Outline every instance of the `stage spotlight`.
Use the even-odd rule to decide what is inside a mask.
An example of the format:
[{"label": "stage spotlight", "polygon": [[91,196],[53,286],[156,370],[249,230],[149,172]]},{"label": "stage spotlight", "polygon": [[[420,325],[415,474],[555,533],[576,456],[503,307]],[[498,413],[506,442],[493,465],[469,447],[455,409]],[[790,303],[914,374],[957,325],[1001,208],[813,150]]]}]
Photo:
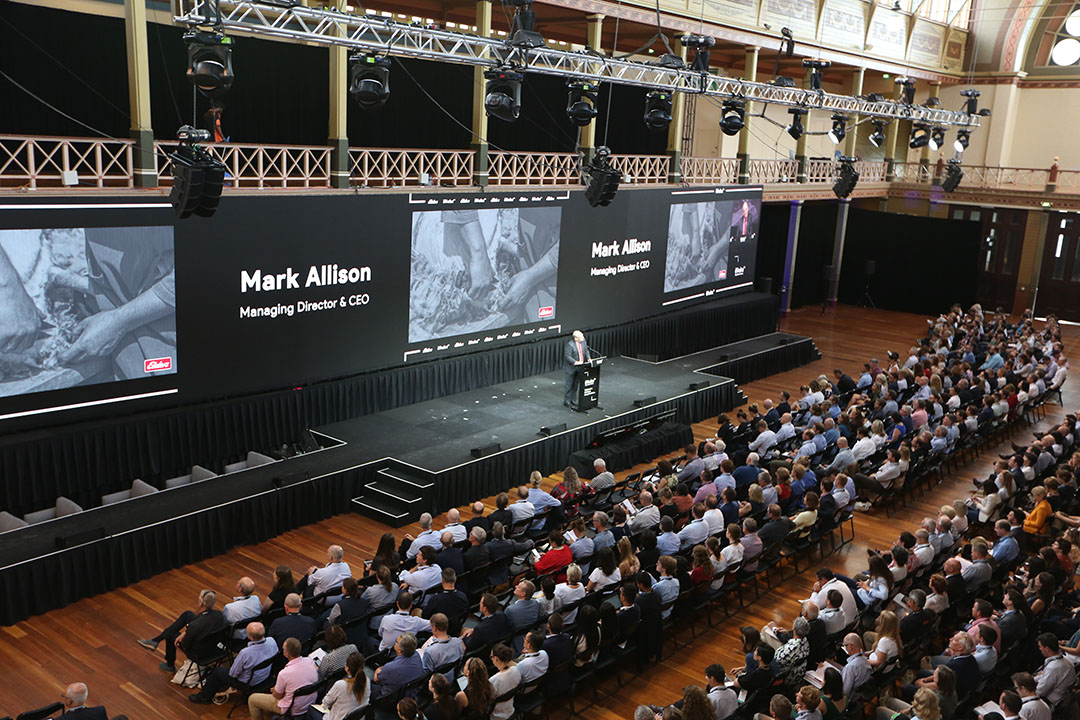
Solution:
[{"label": "stage spotlight", "polygon": [[173,183],[169,198],[177,218],[184,219],[194,214],[205,218],[213,216],[219,203],[226,171],[224,165],[199,144],[210,139],[210,132],[185,125],[178,130],[177,138],[180,142],[176,152],[169,154],[173,168]]},{"label": "stage spotlight", "polygon": [[830,61],[811,60],[807,59],[802,61],[803,67],[810,69],[810,90],[815,91],[822,91],[822,70],[832,67]]},{"label": "stage spotlight", "polygon": [[233,83],[234,77],[231,59],[231,39],[219,33],[195,31],[183,35],[187,45],[188,65],[187,76],[193,83],[200,93],[209,98],[217,98],[227,93]]},{"label": "stage spotlight", "polygon": [[964,175],[958,160],[953,159],[948,161],[946,168],[946,175],[942,183],[942,188],[945,192],[950,193],[956,190],[960,183]]},{"label": "stage spotlight", "polygon": [[546,46],[546,42],[540,33],[535,31],[536,14],[532,8],[534,0],[502,0],[503,7],[516,7],[509,42],[512,46],[520,48],[533,48]]},{"label": "stage spotlight", "polygon": [[586,199],[591,207],[605,206],[609,205],[615,196],[622,179],[622,173],[611,164],[609,147],[601,146],[596,149],[593,160],[582,168],[582,173]]},{"label": "stage spotlight", "polygon": [[593,83],[581,82],[572,82],[567,84],[568,92],[568,101],[566,109],[567,116],[574,125],[581,127],[589,125],[598,113],[596,106],[598,98],[599,86]]},{"label": "stage spotlight", "polygon": [[841,156],[838,174],[839,175],[832,189],[835,195],[840,198],[845,198],[849,196],[856,186],[860,176],[853,166],[854,157]]},{"label": "stage spotlight", "polygon": [[722,131],[725,135],[732,136],[738,135],[745,125],[745,103],[742,99],[736,98],[730,98],[722,102],[722,117],[719,124]]},{"label": "stage spotlight", "polygon": [[846,135],[846,125],[848,120],[847,116],[840,114],[832,115],[832,129],[828,132],[828,136],[833,144],[838,144],[843,141]]},{"label": "stage spotlight", "polygon": [[507,69],[493,69],[485,72],[483,76],[487,79],[485,91],[485,111],[487,115],[508,122],[514,122],[520,115],[523,74]]},{"label": "stage spotlight", "polygon": [[786,129],[787,134],[795,140],[798,141],[805,131],[802,122],[802,115],[806,115],[808,111],[802,108],[789,108],[788,113],[792,115],[792,120]]},{"label": "stage spotlight", "polygon": [[874,132],[868,138],[870,143],[875,147],[880,147],[886,140],[886,136],[884,130],[888,123],[886,120],[873,120],[872,124],[874,128]]},{"label": "stage spotlight", "polygon": [[693,58],[690,64],[690,69],[695,72],[704,73],[709,73],[710,49],[715,46],[715,38],[697,35],[686,35],[680,38],[682,46],[695,51]]},{"label": "stage spotlight", "polygon": [[672,97],[669,93],[658,91],[652,91],[646,95],[646,106],[644,116],[644,120],[648,128],[652,130],[665,130],[672,120]]},{"label": "stage spotlight", "polygon": [[932,128],[927,144],[930,150],[936,152],[945,144],[945,128],[938,126]]},{"label": "stage spotlight", "polygon": [[370,111],[383,107],[390,95],[389,81],[390,77],[390,60],[386,58],[380,58],[370,55],[356,55],[350,58],[350,81],[349,92],[361,109]]},{"label": "stage spotlight", "polygon": [[915,94],[915,79],[908,77],[898,77],[894,82],[899,88],[900,95],[899,100],[903,103],[909,105],[914,104]]},{"label": "stage spotlight", "polygon": [[916,123],[912,129],[909,144],[910,149],[915,149],[927,146],[930,138],[930,127],[923,123]]},{"label": "stage spotlight", "polygon": [[968,147],[970,139],[970,131],[961,129],[957,131],[957,136],[954,142],[954,150],[958,153],[962,153]]},{"label": "stage spotlight", "polygon": [[975,115],[979,114],[978,99],[982,93],[978,89],[970,88],[961,91],[961,95],[967,99],[964,102],[964,112],[969,115]]}]

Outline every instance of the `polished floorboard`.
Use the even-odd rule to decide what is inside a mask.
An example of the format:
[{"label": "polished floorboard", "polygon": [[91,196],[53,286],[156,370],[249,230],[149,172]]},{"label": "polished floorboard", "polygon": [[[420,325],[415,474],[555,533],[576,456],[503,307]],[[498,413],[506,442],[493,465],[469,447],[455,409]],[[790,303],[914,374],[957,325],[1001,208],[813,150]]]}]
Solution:
[{"label": "polished floorboard", "polygon": [[[229,706],[196,706],[185,699],[191,691],[169,683],[167,675],[156,668],[161,658],[139,647],[134,640],[154,635],[183,610],[193,606],[200,588],[212,588],[224,597],[231,596],[237,578],[246,574],[254,578],[261,594],[270,587],[274,565],[286,563],[300,575],[311,565],[324,563],[325,547],[334,542],[344,545],[347,560],[357,566],[370,557],[385,526],[349,512],[284,534],[259,545],[236,547],[230,552],[0,629],[0,667],[4,667],[0,691],[0,717],[54,702],[68,682],[83,681],[90,686],[90,705],[104,704],[111,715],[172,720],[224,718]],[[651,667],[636,681],[617,691],[613,680],[603,685],[613,695],[581,713],[587,720],[629,719],[638,703],[664,704],[678,698],[684,685],[704,683],[703,668],[713,662],[729,667],[742,663],[737,632],[741,625],[760,626],[772,619],[788,624],[798,611],[799,600],[807,596],[818,561],[795,577],[788,570],[784,581],[729,619],[714,611],[715,624],[660,665]],[[812,364],[741,386],[751,403],[774,397],[783,389],[794,391],[806,381],[839,366],[854,373],[869,356],[884,358],[886,350],[906,351],[914,338],[925,333],[924,316],[842,306],[823,316],[817,307],[792,312],[781,324],[781,330],[815,338],[823,358]],[[834,569],[852,574],[866,566],[866,548],[888,547],[902,529],[911,528],[942,505],[966,494],[971,478],[988,473],[997,452],[988,452],[950,476],[935,490],[898,509],[889,519],[880,510],[856,516],[856,540],[824,560]],[[1065,328],[1067,355],[1080,358],[1080,328]],[[1075,378],[1065,384],[1065,409],[1075,409],[1080,402]],[[1063,408],[1053,403],[1036,427],[1048,427],[1066,413]],[[698,437],[709,437],[716,429],[715,419],[694,425]],[[246,709],[232,716],[246,717]]]}]

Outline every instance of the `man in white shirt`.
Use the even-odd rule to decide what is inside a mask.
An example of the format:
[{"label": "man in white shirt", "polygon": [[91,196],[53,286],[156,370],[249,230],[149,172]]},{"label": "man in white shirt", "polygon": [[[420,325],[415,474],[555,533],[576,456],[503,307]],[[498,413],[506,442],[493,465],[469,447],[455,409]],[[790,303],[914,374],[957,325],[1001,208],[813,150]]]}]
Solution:
[{"label": "man in white shirt", "polygon": [[529,685],[540,679],[547,672],[549,663],[547,652],[542,649],[544,638],[539,632],[533,631],[526,636],[524,644],[524,654],[518,659],[517,668],[521,675],[522,684]]},{"label": "man in white shirt", "polygon": [[308,573],[297,585],[298,591],[303,592],[305,587],[310,589],[310,595],[317,595],[333,589],[339,589],[345,577],[353,577],[349,564],[343,561],[343,548],[339,545],[330,545],[327,550],[328,563],[322,568],[310,567]]},{"label": "man in white shirt", "polygon": [[442,531],[447,532],[451,532],[454,543],[464,542],[468,536],[468,530],[460,521],[460,513],[458,509],[452,507],[447,513],[447,524]]},{"label": "man in white shirt", "polygon": [[751,452],[757,452],[761,458],[767,458],[769,452],[776,444],[776,433],[769,429],[767,424],[763,419],[757,423],[756,427],[758,434],[756,438],[749,444],[748,449]]},{"label": "man in white shirt", "polygon": [[715,535],[721,532],[725,526],[725,522],[723,514],[719,509],[719,502],[716,495],[711,495],[705,500],[706,510],[703,519],[708,528],[708,535]]},{"label": "man in white shirt", "polygon": [[[262,614],[262,607],[259,597],[254,594],[255,582],[249,577],[244,576],[237,583],[236,590],[238,595],[234,597],[233,601],[225,605],[222,611],[224,621],[232,626],[245,620],[257,618]],[[246,628],[238,628],[232,636],[236,639],[244,639],[246,632]]]},{"label": "man in white shirt", "polygon": [[707,684],[707,696],[713,707],[715,720],[725,720],[733,716],[738,708],[738,697],[734,690],[727,688],[724,683],[725,679],[725,673],[723,667],[718,664],[711,664],[706,668],[705,673]]},{"label": "man in white shirt", "polygon": [[857,463],[860,462],[874,455],[877,450],[876,444],[865,427],[858,429],[858,439],[852,449],[852,453]]},{"label": "man in white shirt", "polygon": [[647,491],[642,491],[639,495],[640,509],[633,517],[629,524],[633,533],[638,533],[645,529],[654,527],[660,522],[660,514],[658,509],[653,504],[653,498],[651,493]]},{"label": "man in white shirt", "polygon": [[934,548],[930,542],[930,536],[926,529],[921,528],[915,531],[916,544],[913,549],[913,552],[918,561],[918,567],[924,567],[932,564],[935,554]]},{"label": "man in white shirt", "polygon": [[1056,707],[1069,691],[1076,678],[1076,671],[1071,662],[1063,656],[1060,650],[1059,640],[1053,633],[1043,632],[1037,638],[1037,644],[1040,652],[1045,659],[1041,668],[1035,673],[1036,689],[1038,695],[1046,700],[1051,706]]},{"label": "man in white shirt", "polygon": [[796,435],[796,430],[792,422],[792,417],[790,413],[784,413],[781,417],[781,424],[779,428],[776,432],[775,441],[778,444],[786,441]]},{"label": "man in white shirt", "polygon": [[[399,592],[395,612],[383,616],[380,622],[378,632],[378,650],[386,652],[393,648],[399,637],[406,632],[410,632],[414,634],[431,630],[431,625],[430,621],[411,614],[413,602],[412,597],[408,592]],[[374,637],[369,644],[368,652],[373,652],[369,646],[374,643]]]},{"label": "man in white shirt", "polygon": [[848,585],[835,577],[830,568],[820,568],[817,572],[817,580],[813,587],[813,593],[810,598],[819,608],[827,606],[827,595],[829,590],[836,589],[842,596],[841,608],[844,616],[844,626],[849,625],[854,622],[858,614],[857,607],[853,593]]},{"label": "man in white shirt", "polygon": [[843,598],[839,591],[834,588],[830,588],[826,593],[826,606],[819,612],[819,618],[824,622],[826,630],[826,635],[831,637],[842,631],[847,625],[842,608]]},{"label": "man in white shirt", "polygon": [[518,490],[518,500],[509,506],[513,519],[515,524],[527,519],[534,517],[536,513],[536,508],[529,500],[529,489],[522,485]]},{"label": "man in white shirt", "polygon": [[1051,720],[1052,713],[1049,705],[1037,695],[1037,684],[1033,676],[1026,672],[1012,674],[1012,683],[1022,702],[1020,715],[1023,720]]},{"label": "man in white shirt", "polygon": [[679,531],[678,535],[680,542],[680,549],[683,550],[689,547],[704,543],[709,534],[709,526],[705,523],[703,518],[705,511],[705,507],[703,503],[696,503],[692,509],[692,515],[693,519]]},{"label": "man in white shirt", "polygon": [[441,584],[442,580],[442,568],[435,563],[436,555],[434,548],[424,547],[417,557],[417,566],[411,571],[404,571],[399,574],[400,588],[415,593],[427,590]]},{"label": "man in white shirt", "polygon": [[432,514],[424,512],[419,518],[418,523],[421,529],[421,533],[415,538],[409,534],[405,534],[405,540],[411,541],[405,555],[406,559],[415,558],[423,547],[432,547],[437,549],[441,549],[441,533],[432,529]]}]

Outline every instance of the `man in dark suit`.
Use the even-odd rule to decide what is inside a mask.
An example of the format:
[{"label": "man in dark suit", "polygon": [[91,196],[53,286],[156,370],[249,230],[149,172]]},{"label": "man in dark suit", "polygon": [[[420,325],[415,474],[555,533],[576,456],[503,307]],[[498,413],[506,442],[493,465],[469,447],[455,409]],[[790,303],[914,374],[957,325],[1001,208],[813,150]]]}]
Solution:
[{"label": "man in dark suit", "polygon": [[660,633],[662,621],[661,612],[661,602],[658,594],[652,590],[653,579],[647,572],[642,571],[637,576],[638,595],[636,601],[640,614],[640,627],[645,631],[640,634],[638,646],[639,658],[647,662],[652,659],[661,660],[662,650],[662,639]]},{"label": "man in dark suit", "polygon": [[492,644],[505,638],[510,632],[510,625],[495,595],[491,593],[486,593],[481,598],[480,607],[482,618],[479,624],[472,628],[464,630],[462,634],[467,651],[472,651]]},{"label": "man in dark suit", "polygon": [[958,559],[954,557],[945,561],[943,568],[945,575],[947,586],[947,591],[950,607],[957,608],[967,608],[970,604],[968,597],[966,584],[961,573],[961,565]]},{"label": "man in dark suit", "polygon": [[835,368],[833,372],[836,381],[835,385],[839,394],[843,395],[856,389],[856,384],[852,377],[839,368]]},{"label": "man in dark suit", "polygon": [[69,685],[62,696],[65,709],[63,714],[65,718],[72,718],[76,720],[109,720],[104,706],[86,707],[85,705],[88,695],[88,687],[83,683],[77,682]]},{"label": "man in dark suit", "polygon": [[465,593],[456,588],[457,573],[451,568],[442,568],[442,591],[428,594],[423,604],[422,617],[429,620],[434,614],[441,613],[451,620],[459,618],[469,611],[469,603]]},{"label": "man in dark suit", "polygon": [[497,509],[488,516],[489,526],[486,530],[490,536],[496,523],[501,523],[504,528],[510,528],[513,524],[513,514],[509,507],[509,495],[504,492],[497,495],[496,500],[496,505]]},{"label": "man in dark suit", "polygon": [[564,399],[564,406],[573,407],[576,399],[577,389],[582,377],[582,366],[592,358],[583,333],[579,330],[575,330],[564,348],[564,371],[566,375]]},{"label": "man in dark suit", "polygon": [[925,591],[917,588],[910,591],[904,602],[909,611],[899,623],[899,632],[902,643],[906,645],[915,641],[930,629],[935,619],[935,614],[931,611],[925,609],[926,597]]},{"label": "man in dark suit", "polygon": [[758,536],[761,541],[764,549],[782,540],[787,537],[794,525],[790,519],[783,516],[780,506],[776,504],[771,504],[768,509],[768,520],[758,531]]},{"label": "man in dark suit", "polygon": [[285,597],[283,602],[285,615],[274,620],[271,624],[267,634],[274,639],[278,647],[282,647],[285,641],[290,637],[297,638],[303,645],[314,636],[316,629],[316,619],[300,614],[302,602],[300,596],[294,592]]},{"label": "man in dark suit", "polygon": [[836,500],[832,493],[834,482],[832,476],[828,476],[822,482],[822,492],[819,497],[818,516],[820,525],[827,528],[833,526],[837,510]]},{"label": "man in dark suit", "polygon": [[463,553],[461,549],[455,546],[453,535],[448,531],[444,531],[441,536],[441,550],[437,553],[435,562],[443,569],[449,568],[453,569],[456,573],[463,574],[465,571]]},{"label": "man in dark suit", "polygon": [[560,672],[550,672],[556,667],[573,659],[575,647],[574,642],[568,634],[563,632],[564,622],[562,616],[555,612],[548,618],[547,625],[548,631],[541,648],[548,653],[549,672],[544,676],[543,687],[545,694],[552,696],[565,692],[569,689],[569,675],[567,670]]},{"label": "man in dark suit", "polygon": [[[178,647],[188,656],[198,653],[203,643],[207,638],[226,626],[222,613],[214,608],[217,594],[209,590],[202,590],[199,595],[196,611],[185,611],[168,627],[152,639],[138,640],[139,645],[155,652],[159,642],[165,641],[165,661],[159,665],[160,669],[172,672],[176,671],[175,665],[176,651]],[[309,618],[313,626],[314,620]]]},{"label": "man in dark suit", "polygon": [[488,533],[484,528],[477,526],[470,530],[469,539],[470,546],[464,552],[463,557],[464,565],[467,572],[487,564],[491,561],[489,549],[485,545]]},{"label": "man in dark suit", "polygon": [[626,641],[639,625],[641,620],[641,609],[636,603],[639,594],[636,585],[624,584],[620,587],[619,594],[621,606],[617,610],[618,641],[621,643]]},{"label": "man in dark suit", "polygon": [[[516,541],[504,538],[504,526],[500,523],[494,523],[492,527],[491,538],[485,545],[492,563],[496,563],[506,558],[512,558],[533,549],[534,544],[532,540]],[[497,585],[507,582],[509,577],[509,572],[507,566],[493,573],[489,577],[490,584]]]},{"label": "man in dark suit", "polygon": [[484,516],[485,506],[481,501],[476,501],[472,507],[473,517],[466,521],[465,526],[467,530],[471,532],[474,527],[482,527],[486,533],[490,531],[490,518]]}]

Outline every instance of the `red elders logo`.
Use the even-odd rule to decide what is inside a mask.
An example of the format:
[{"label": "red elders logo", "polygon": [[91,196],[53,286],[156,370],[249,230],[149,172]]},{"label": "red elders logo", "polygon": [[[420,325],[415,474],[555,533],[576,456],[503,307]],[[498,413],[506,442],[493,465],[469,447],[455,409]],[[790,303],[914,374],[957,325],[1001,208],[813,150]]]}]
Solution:
[{"label": "red elders logo", "polygon": [[144,372],[148,373],[160,371],[172,370],[172,357],[166,357],[164,358],[146,359],[144,362]]},{"label": "red elders logo", "polygon": [[727,271],[726,269],[722,269],[718,271],[718,279],[725,279],[727,275]]},{"label": "red elders logo", "polygon": [[553,316],[554,312],[553,306],[540,307],[539,310],[538,315],[540,319],[549,318]]}]

